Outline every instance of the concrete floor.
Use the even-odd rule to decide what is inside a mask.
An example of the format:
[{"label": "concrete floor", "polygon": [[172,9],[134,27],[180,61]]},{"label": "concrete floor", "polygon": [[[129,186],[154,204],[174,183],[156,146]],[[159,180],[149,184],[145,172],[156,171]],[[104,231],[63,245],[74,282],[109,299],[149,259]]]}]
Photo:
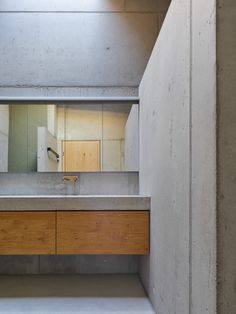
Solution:
[{"label": "concrete floor", "polygon": [[74,313],[87,314],[91,313],[96,314],[112,313],[123,314],[135,313],[146,314],[153,314],[154,312],[139,280],[136,275],[75,275],[33,276],[0,276],[0,314],[19,313],[39,313],[44,314],[61,313],[65,314]]}]

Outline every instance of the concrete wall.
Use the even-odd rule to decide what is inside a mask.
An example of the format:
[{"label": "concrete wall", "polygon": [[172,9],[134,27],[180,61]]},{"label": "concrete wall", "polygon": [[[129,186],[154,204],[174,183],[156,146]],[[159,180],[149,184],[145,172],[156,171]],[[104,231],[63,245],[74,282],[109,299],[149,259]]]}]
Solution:
[{"label": "concrete wall", "polygon": [[236,234],[236,212],[235,208],[236,200],[236,186],[235,182],[236,174],[236,169],[235,165],[236,157],[236,108],[235,104],[236,94],[235,84],[236,80],[236,36],[235,38],[236,5],[235,1],[229,0],[218,0],[217,12],[218,20],[217,34],[218,84],[218,178],[218,314],[232,313],[236,313],[236,248],[235,244]]},{"label": "concrete wall", "polygon": [[133,105],[130,111],[127,122],[126,121],[125,132],[125,144],[124,155],[124,169],[127,171],[138,171],[139,169],[139,106],[137,105]]},{"label": "concrete wall", "polygon": [[79,96],[119,95],[133,95],[137,93],[137,88],[150,55],[162,21],[170,0],[135,0],[98,0],[78,1],[74,0],[66,1],[40,1],[25,0],[20,2],[16,0],[8,1],[3,0],[0,4],[0,27],[1,31],[0,53],[1,57],[0,62],[1,73],[0,84],[0,95],[32,95],[56,96],[65,95],[70,96],[75,95]]},{"label": "concrete wall", "polygon": [[191,39],[192,43],[191,52],[192,69],[191,74],[192,78],[191,83],[191,123],[192,127],[191,131],[191,184],[190,188],[191,192],[190,196],[191,200],[190,205],[190,240],[191,244],[190,253],[190,307],[193,314],[205,313],[207,314],[216,313],[216,39],[216,0],[192,0],[192,32]]},{"label": "concrete wall", "polygon": [[7,105],[3,105],[1,106],[0,107],[0,172],[7,172],[8,170],[8,146],[9,126],[9,106]]},{"label": "concrete wall", "polygon": [[39,274],[43,275],[48,274],[120,274],[137,273],[138,258],[137,256],[117,255],[55,255],[44,255],[42,256],[0,256],[0,275],[6,275]]},{"label": "concrete wall", "polygon": [[190,40],[189,36],[190,30],[190,2],[177,0],[172,2],[168,12],[158,39],[140,86],[140,194],[151,194],[151,253],[149,257],[141,259],[140,274],[155,309],[157,313],[168,313],[189,314],[189,189],[189,162],[190,157],[189,144],[189,108],[190,96],[189,92],[190,68]]},{"label": "concrete wall", "polygon": [[150,257],[141,259],[140,268],[140,275],[157,313],[172,313],[185,314],[216,313],[216,287],[215,283],[216,253],[216,221],[215,160],[216,156],[215,143],[215,100],[216,96],[215,83],[216,72],[215,65],[216,60],[215,51],[215,1],[208,2],[196,0],[173,0],[171,4],[155,47],[140,86],[140,194],[150,194],[152,198],[151,211],[151,252]]},{"label": "concrete wall", "polygon": [[[138,179],[138,173],[134,172],[125,173],[125,172],[108,172],[104,173],[78,173],[79,179],[75,184],[63,181],[63,173],[28,173],[24,174],[10,173],[4,173],[0,174],[0,195],[79,195],[135,195],[139,194]],[[70,173],[66,173],[67,176]]]}]

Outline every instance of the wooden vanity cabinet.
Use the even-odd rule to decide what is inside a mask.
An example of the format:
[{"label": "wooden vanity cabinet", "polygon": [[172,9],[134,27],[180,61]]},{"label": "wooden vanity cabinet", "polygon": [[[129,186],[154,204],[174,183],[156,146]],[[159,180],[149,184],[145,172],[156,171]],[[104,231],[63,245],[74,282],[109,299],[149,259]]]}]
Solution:
[{"label": "wooden vanity cabinet", "polygon": [[149,211],[104,211],[101,210],[97,211],[23,211],[15,212],[17,211],[0,212],[0,255],[65,254],[149,254]]},{"label": "wooden vanity cabinet", "polygon": [[57,212],[57,253],[60,254],[149,254],[149,211],[89,211],[67,212]]},{"label": "wooden vanity cabinet", "polygon": [[56,252],[55,240],[56,224],[56,212],[33,212],[25,211],[13,212],[7,211],[9,212],[0,212],[0,255],[20,255],[43,254],[55,254]]}]

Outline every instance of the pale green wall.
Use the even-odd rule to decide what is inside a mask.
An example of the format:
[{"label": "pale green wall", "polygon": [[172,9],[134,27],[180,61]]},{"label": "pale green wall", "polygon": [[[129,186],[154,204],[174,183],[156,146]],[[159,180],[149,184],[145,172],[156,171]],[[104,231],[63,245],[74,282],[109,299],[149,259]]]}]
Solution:
[{"label": "pale green wall", "polygon": [[47,126],[47,105],[10,105],[10,113],[9,136],[9,172],[22,172],[37,171],[37,127],[42,126]]}]

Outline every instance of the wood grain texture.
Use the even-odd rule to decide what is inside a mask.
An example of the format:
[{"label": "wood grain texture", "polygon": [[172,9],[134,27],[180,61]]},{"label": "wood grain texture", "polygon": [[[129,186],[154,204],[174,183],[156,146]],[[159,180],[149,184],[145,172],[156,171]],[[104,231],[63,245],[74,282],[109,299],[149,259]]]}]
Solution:
[{"label": "wood grain texture", "polygon": [[100,141],[63,141],[63,171],[70,172],[99,172],[101,168],[100,163],[101,165],[100,158]]},{"label": "wood grain texture", "polygon": [[44,254],[55,254],[55,232],[56,222],[55,218],[56,212],[0,212],[0,255],[13,255]]},{"label": "wood grain texture", "polygon": [[57,212],[57,253],[60,254],[149,254],[149,211],[89,211],[67,212]]}]

